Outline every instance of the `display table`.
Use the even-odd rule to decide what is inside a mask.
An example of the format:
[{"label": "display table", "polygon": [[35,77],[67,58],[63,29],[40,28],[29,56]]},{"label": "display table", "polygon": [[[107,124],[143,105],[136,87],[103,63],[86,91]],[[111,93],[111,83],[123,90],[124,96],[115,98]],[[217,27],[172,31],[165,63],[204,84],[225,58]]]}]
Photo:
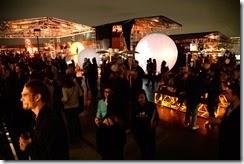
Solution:
[{"label": "display table", "polygon": [[[162,106],[162,107],[166,107],[183,112],[186,112],[186,106],[185,102],[181,103],[178,101],[179,99],[176,95],[175,89],[170,87],[164,86],[158,91],[154,92],[153,96],[155,97],[153,99],[156,104]],[[219,98],[219,102],[218,107],[215,113],[215,116],[218,117],[222,117],[228,104],[228,103],[224,95],[220,95]],[[207,108],[207,104],[203,101],[203,102],[198,104],[198,116],[206,118],[210,117],[209,116]]]}]

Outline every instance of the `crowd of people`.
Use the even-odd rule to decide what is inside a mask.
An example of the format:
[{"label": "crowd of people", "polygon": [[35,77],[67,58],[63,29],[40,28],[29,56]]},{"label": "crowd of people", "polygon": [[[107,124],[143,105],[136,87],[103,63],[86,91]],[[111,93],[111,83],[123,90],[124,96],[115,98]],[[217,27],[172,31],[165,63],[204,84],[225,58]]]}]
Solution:
[{"label": "crowd of people", "polygon": [[[54,131],[49,135],[43,137],[51,140],[48,141],[43,141],[43,143],[37,143],[38,145],[34,147],[32,159],[66,159],[68,158],[67,154],[62,156],[57,155],[59,150],[64,150],[56,145],[65,145],[65,142],[61,143],[61,140],[58,144],[58,139],[49,137],[59,137],[53,134],[54,133],[58,135],[61,134],[55,131],[61,128],[67,132],[67,138],[70,142],[80,137],[81,135],[81,129],[78,114],[82,110],[83,106],[82,104],[83,91],[80,85],[81,82],[79,78],[76,78],[73,64],[67,65],[66,60],[60,57],[53,60],[39,56],[31,57],[26,53],[6,52],[2,52],[0,56],[0,95],[1,117],[1,122],[4,122],[8,126],[15,145],[18,145],[18,138],[23,143],[23,137],[19,136],[31,136],[26,134],[32,134],[34,138],[33,138],[32,143],[40,141],[42,136],[51,131]],[[42,122],[42,115],[40,111],[40,117],[32,111],[33,105],[27,105],[26,108],[32,110],[23,110],[25,102],[25,95],[24,91],[28,82],[34,80],[38,80],[42,83],[37,84],[46,87],[45,91],[39,86],[32,86],[36,89],[28,89],[34,91],[28,101],[35,104],[34,102],[34,94],[40,94],[43,98],[43,91],[49,97],[43,102],[45,105],[45,111],[49,110],[56,115],[59,120],[61,117],[64,122],[64,127],[59,124],[58,127],[49,127],[52,125],[46,125],[51,120]],[[19,147],[15,146],[17,151],[20,155],[20,158],[26,158],[28,153],[20,151]],[[52,156],[48,156],[51,151],[56,151],[57,153]],[[50,147],[55,149],[53,149],[46,151]],[[36,154],[37,148],[40,152]],[[66,136],[66,134],[62,134],[61,136]],[[50,124],[56,125],[51,122]],[[42,93],[39,93],[41,89]],[[56,116],[53,117],[54,120]]]},{"label": "crowd of people", "polygon": [[[154,92],[156,88],[154,84],[169,86],[175,89],[175,94],[182,101],[186,101],[187,107],[185,118],[185,126],[194,130],[198,128],[196,123],[197,117],[197,105],[201,100],[202,102],[204,95],[208,105],[209,117],[209,125],[217,124],[214,113],[218,102],[218,96],[222,93],[232,94],[232,96],[226,96],[229,102],[235,102],[234,108],[236,112],[230,112],[236,115],[234,121],[228,119],[231,114],[226,115],[223,119],[225,123],[221,123],[220,140],[221,150],[227,150],[231,146],[227,144],[230,139],[234,139],[233,136],[226,137],[231,130],[234,130],[229,127],[240,123],[240,116],[238,117],[238,105],[237,101],[240,96],[238,88],[240,85],[240,68],[232,54],[228,52],[222,57],[220,57],[217,63],[213,63],[206,57],[200,57],[192,63],[181,68],[176,68],[170,71],[167,66],[166,62],[162,60],[161,71],[157,72],[156,59],[148,59],[146,72],[140,67],[140,63],[131,57],[124,60],[118,56],[114,56],[111,61],[104,59],[99,67],[95,58],[91,59],[85,58],[82,68],[83,72],[83,76],[77,76],[76,67],[75,63],[67,64],[65,58],[59,57],[52,59],[44,56],[30,57],[25,53],[7,52],[1,52],[0,57],[0,90],[1,122],[5,122],[9,127],[14,140],[20,147],[18,151],[24,160],[28,157],[32,159],[69,159],[69,149],[68,144],[76,141],[81,138],[82,132],[79,115],[84,109],[84,97],[86,96],[84,90],[91,94],[93,103],[96,103],[96,114],[94,117],[94,122],[97,127],[96,131],[97,151],[102,155],[102,159],[124,159],[123,153],[126,140],[126,132],[131,131],[137,141],[141,154],[141,159],[154,159],[156,147],[155,143],[155,130],[159,120],[156,105],[155,103],[148,101],[143,85],[144,77],[148,80],[145,87],[149,87],[150,83]],[[235,141],[240,141],[240,136],[235,135]],[[237,142],[232,149],[239,150],[236,146]],[[62,140],[58,137],[57,135],[62,136]],[[232,104],[230,109],[233,110]],[[100,70],[98,75],[98,67]],[[234,92],[226,92],[230,90]]]},{"label": "crowd of people", "polygon": [[190,59],[188,64],[182,68],[171,71],[163,75],[161,80],[159,82],[159,91],[167,93],[179,98],[179,102],[182,103],[184,100],[187,106],[186,111],[185,122],[185,126],[195,129],[200,128],[196,124],[198,104],[201,103],[207,104],[207,108],[209,117],[209,124],[211,127],[214,123],[215,113],[218,107],[219,101],[219,97],[222,93],[224,86],[231,84],[240,85],[240,66],[235,59],[235,55],[227,51],[222,57],[219,57],[217,62],[211,62],[210,57],[201,55],[194,61]]}]

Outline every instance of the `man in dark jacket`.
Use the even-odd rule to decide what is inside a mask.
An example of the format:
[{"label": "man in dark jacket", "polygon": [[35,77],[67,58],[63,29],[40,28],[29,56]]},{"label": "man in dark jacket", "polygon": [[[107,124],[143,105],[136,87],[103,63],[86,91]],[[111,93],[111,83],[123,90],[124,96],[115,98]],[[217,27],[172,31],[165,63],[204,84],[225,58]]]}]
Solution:
[{"label": "man in dark jacket", "polygon": [[54,160],[69,159],[69,149],[68,142],[67,133],[64,122],[61,116],[57,113],[51,110],[47,107],[48,97],[48,90],[45,84],[37,80],[33,80],[27,83],[26,83],[21,94],[21,100],[23,105],[23,109],[27,110],[31,110],[35,115],[35,125],[32,133],[29,139],[28,137],[22,135],[19,140],[20,149],[28,154],[31,159],[36,160]]},{"label": "man in dark jacket", "polygon": [[201,98],[201,95],[203,95],[203,86],[202,79],[203,79],[202,75],[197,73],[199,71],[197,70],[192,70],[189,74],[186,80],[186,105],[187,107],[185,117],[185,121],[184,123],[186,127],[190,127],[192,130],[196,130],[200,127],[197,124],[197,117],[198,109],[197,107],[200,102]]},{"label": "man in dark jacket", "polygon": [[233,83],[226,87],[224,91],[224,94],[226,98],[230,104],[225,113],[220,124],[219,135],[219,145],[220,159],[231,160],[240,160],[240,145],[241,147],[240,140],[240,124],[241,126],[240,117],[240,84],[237,84]]}]

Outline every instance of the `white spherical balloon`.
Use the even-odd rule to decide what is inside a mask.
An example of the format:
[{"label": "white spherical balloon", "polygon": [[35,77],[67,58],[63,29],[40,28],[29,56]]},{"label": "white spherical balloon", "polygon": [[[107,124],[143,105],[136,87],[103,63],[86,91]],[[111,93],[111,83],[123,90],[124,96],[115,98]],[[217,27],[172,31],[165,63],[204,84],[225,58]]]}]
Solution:
[{"label": "white spherical balloon", "polygon": [[147,35],[140,40],[135,49],[138,53],[135,54],[135,59],[139,61],[139,65],[141,65],[145,72],[146,70],[147,61],[149,58],[156,59],[157,63],[157,72],[160,73],[161,64],[164,59],[166,62],[166,66],[168,66],[170,71],[172,69],[176,62],[178,55],[178,51],[176,45],[172,39],[166,35],[165,34],[157,33],[153,33],[148,35]]},{"label": "white spherical balloon", "polygon": [[84,61],[85,58],[89,58],[92,63],[92,58],[95,57],[98,65],[100,64],[101,60],[98,53],[96,53],[96,49],[92,48],[86,48],[80,52],[78,58],[78,65],[82,68]]}]

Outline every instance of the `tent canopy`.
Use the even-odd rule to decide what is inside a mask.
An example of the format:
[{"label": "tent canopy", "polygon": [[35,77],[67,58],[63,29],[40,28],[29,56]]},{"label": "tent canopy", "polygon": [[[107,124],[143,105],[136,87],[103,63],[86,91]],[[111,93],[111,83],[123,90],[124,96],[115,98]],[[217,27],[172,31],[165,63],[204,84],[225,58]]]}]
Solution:
[{"label": "tent canopy", "polygon": [[84,33],[93,32],[94,30],[93,28],[88,26],[72,22],[65,20],[60,19],[51,17],[38,17],[40,18],[22,19],[18,20],[6,21],[1,23],[0,34],[0,38],[34,38],[38,36],[40,38],[60,38]]}]

